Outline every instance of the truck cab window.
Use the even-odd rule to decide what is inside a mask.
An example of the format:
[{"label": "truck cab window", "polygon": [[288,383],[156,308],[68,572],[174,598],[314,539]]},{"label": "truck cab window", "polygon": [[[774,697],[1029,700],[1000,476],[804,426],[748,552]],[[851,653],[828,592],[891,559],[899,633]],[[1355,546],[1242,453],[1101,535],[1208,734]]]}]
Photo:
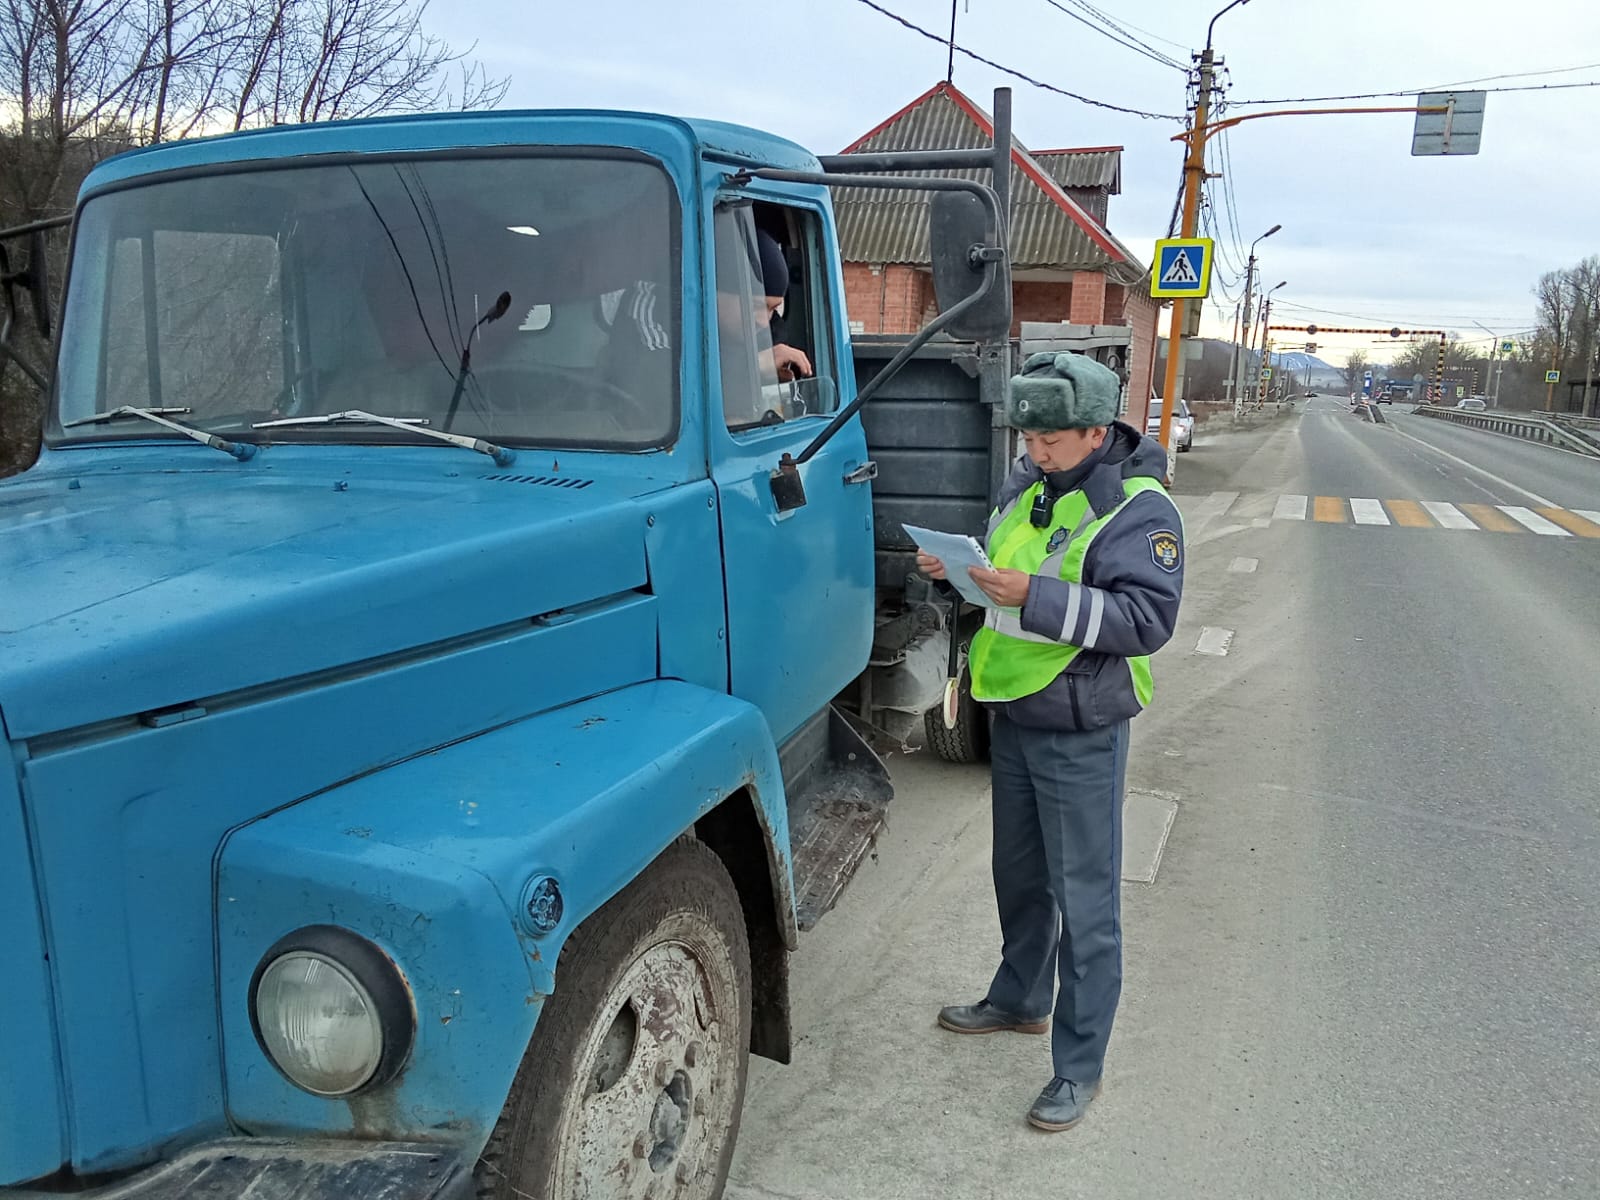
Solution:
[{"label": "truck cab window", "polygon": [[835,410],[838,392],[826,302],[826,281],[821,272],[821,225],[815,214],[779,205],[736,203],[718,207],[714,219],[716,286],[715,300],[724,413],[729,430],[739,431]]},{"label": "truck cab window", "polygon": [[277,442],[416,441],[403,430],[356,423],[291,423],[355,409],[514,445],[643,450],[671,444],[678,425],[680,255],[675,194],[659,166],[625,157],[554,154],[345,162],[230,171],[121,189],[88,201],[79,220],[79,261],[106,264],[68,295],[57,417],[65,440],[151,437],[149,429],[114,423],[71,427],[68,422],[123,404],[182,406],[200,428]]}]

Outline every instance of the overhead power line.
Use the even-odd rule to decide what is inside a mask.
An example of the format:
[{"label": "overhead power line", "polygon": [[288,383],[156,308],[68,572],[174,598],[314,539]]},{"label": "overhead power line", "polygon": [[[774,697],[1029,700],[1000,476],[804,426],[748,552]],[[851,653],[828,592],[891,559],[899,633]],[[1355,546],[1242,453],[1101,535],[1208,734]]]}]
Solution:
[{"label": "overhead power line", "polygon": [[[1449,89],[1419,87],[1403,90],[1337,95],[1314,96],[1310,97],[1232,100],[1234,106],[1249,106],[1316,103],[1333,101],[1403,97],[1410,98],[1427,91],[1436,91]],[[1600,87],[1600,79],[1580,82],[1488,88],[1479,90],[1492,93],[1532,92]]]},{"label": "overhead power line", "polygon": [[1125,19],[1115,18],[1104,10],[1090,4],[1085,0],[1072,0],[1075,6],[1090,12],[1110,24],[1119,29],[1123,26],[1145,36],[1181,51],[1188,52],[1189,48],[1184,44],[1162,36],[1133,24]]},{"label": "overhead power line", "polygon": [[1069,8],[1058,0],[1044,0],[1052,7],[1074,20],[1114,42],[1164,66],[1184,72],[1188,70],[1186,65],[1159,51],[1120,29],[1112,22],[1099,18],[1098,12],[1087,5],[1075,2],[1076,7],[1097,15],[1094,21]]},{"label": "overhead power line", "polygon": [[[1427,322],[1443,324],[1460,321],[1469,323],[1474,320],[1490,320],[1481,314],[1470,316],[1448,315],[1442,316],[1435,312],[1420,316],[1414,315],[1408,316],[1404,310],[1389,310],[1380,315],[1332,310],[1281,299],[1274,302],[1276,306],[1307,312],[1337,316],[1378,323],[1401,321],[1408,323]],[[1526,313],[1521,316],[1502,319],[1499,323],[1512,324],[1526,319]],[[1410,310],[1415,315],[1417,310]]]},{"label": "overhead power line", "polygon": [[1600,62],[1567,67],[1542,70],[1507,73],[1445,83],[1418,90],[1427,91],[1439,91],[1475,83],[1493,82],[1498,80],[1527,78],[1572,73],[1579,71],[1600,68]]},{"label": "overhead power line", "polygon": [[[956,44],[953,48],[957,53],[1038,88],[1091,106],[1124,113],[1148,119],[1181,122],[1184,118],[1178,115],[1148,111],[1107,102],[1051,85],[1019,71],[1001,64]],[[920,26],[870,0],[856,1],[914,32],[943,46],[951,46],[950,39]]]}]

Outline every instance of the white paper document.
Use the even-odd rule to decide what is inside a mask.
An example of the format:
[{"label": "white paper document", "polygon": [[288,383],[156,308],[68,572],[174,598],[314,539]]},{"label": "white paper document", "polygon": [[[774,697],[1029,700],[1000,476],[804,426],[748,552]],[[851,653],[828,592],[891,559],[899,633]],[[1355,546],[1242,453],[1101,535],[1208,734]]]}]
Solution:
[{"label": "white paper document", "polygon": [[974,605],[987,608],[1000,607],[975,584],[968,573],[969,568],[993,569],[983,547],[971,536],[935,531],[904,524],[905,531],[923,552],[940,559],[945,566],[948,580],[964,600]]}]

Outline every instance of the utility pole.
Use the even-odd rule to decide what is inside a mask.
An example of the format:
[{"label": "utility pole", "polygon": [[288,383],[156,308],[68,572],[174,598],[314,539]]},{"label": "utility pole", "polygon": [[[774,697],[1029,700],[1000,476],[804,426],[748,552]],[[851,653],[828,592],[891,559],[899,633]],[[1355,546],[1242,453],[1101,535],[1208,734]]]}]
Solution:
[{"label": "utility pole", "polygon": [[[1249,357],[1248,348],[1241,353],[1241,346],[1236,343],[1233,347],[1233,374],[1235,385],[1229,398],[1232,399],[1235,418],[1239,416],[1242,406],[1244,391],[1240,371],[1248,367]],[[1247,345],[1253,341],[1251,333],[1253,286],[1255,259],[1253,252],[1247,262],[1247,269],[1242,303],[1244,340]]]},{"label": "utility pole", "polygon": [[1283,281],[1266,291],[1262,311],[1262,350],[1261,371],[1258,375],[1257,407],[1264,405],[1268,388],[1265,371],[1271,367],[1270,313],[1272,294],[1285,285],[1287,281]]},{"label": "utility pole", "polygon": [[1238,347],[1240,332],[1241,307],[1244,302],[1236,303],[1230,343],[1230,364],[1225,400],[1236,403],[1235,398],[1237,393]]},{"label": "utility pole", "polygon": [[[1199,56],[1198,86],[1193,127],[1184,166],[1185,180],[1181,224],[1177,235],[1184,238],[1195,238],[1198,225],[1199,202],[1205,176],[1204,151],[1216,63],[1212,45],[1212,31],[1216,21],[1223,13],[1248,0],[1235,0],[1212,18],[1205,48]],[[1164,448],[1169,447],[1171,420],[1181,398],[1183,367],[1183,336],[1187,305],[1199,300],[1173,299],[1168,340],[1168,355],[1158,440]]]},{"label": "utility pole", "polygon": [[1239,416],[1242,410],[1245,392],[1239,372],[1249,368],[1250,349],[1253,345],[1252,308],[1257,244],[1281,230],[1281,224],[1275,224],[1251,243],[1244,288],[1243,311],[1243,326],[1245,342],[1242,354],[1239,346],[1235,345],[1233,351],[1235,365],[1233,373],[1237,382],[1232,395],[1235,418]]}]

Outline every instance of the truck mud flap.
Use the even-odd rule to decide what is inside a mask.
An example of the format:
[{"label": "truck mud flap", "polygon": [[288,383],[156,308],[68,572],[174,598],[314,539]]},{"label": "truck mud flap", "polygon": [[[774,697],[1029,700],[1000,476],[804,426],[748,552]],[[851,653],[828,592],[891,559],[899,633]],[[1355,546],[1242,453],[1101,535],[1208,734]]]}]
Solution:
[{"label": "truck mud flap", "polygon": [[893,791],[886,766],[842,712],[831,705],[817,713],[781,749],[780,756],[787,795],[798,926],[802,930],[810,930],[831,909],[873,846],[886,821],[886,810]]}]

